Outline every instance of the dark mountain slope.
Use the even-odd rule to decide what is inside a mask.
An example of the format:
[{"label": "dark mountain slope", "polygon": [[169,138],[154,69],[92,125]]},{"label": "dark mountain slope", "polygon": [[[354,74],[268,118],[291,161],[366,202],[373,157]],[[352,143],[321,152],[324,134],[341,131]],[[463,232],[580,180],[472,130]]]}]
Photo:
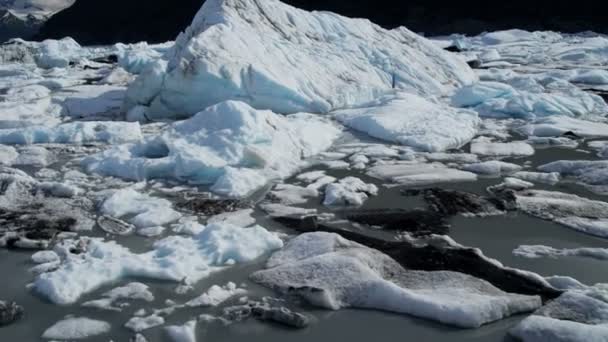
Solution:
[{"label": "dark mountain slope", "polygon": [[[459,1],[431,0],[286,0],[286,2],[305,9],[328,10],[352,17],[364,17],[388,28],[403,25],[415,31],[436,35],[456,32],[474,34],[486,31],[511,28],[519,28],[531,30],[552,30],[566,32],[576,32],[590,30],[608,33],[608,21],[605,20],[607,4],[603,1],[527,0],[495,1],[463,0]],[[44,26],[38,38],[55,38],[71,36],[83,44],[106,44],[120,41],[125,42],[143,41],[158,42],[174,39],[177,34],[187,26],[205,0],[178,0],[174,1],[160,0],[78,0],[76,4],[51,18]]]}]

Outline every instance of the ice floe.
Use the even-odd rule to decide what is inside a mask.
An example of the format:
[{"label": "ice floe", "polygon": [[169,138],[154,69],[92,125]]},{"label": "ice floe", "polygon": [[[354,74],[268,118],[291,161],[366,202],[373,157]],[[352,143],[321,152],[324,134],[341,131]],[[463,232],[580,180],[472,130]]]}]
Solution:
[{"label": "ice floe", "polygon": [[608,260],[608,248],[583,248],[559,249],[548,246],[540,245],[523,245],[516,248],[512,253],[517,256],[529,258],[536,258],[547,257],[551,258],[566,257],[583,257],[601,260]]},{"label": "ice floe", "polygon": [[471,142],[471,153],[483,156],[491,156],[495,157],[500,156],[529,156],[535,154],[534,148],[525,142],[518,141],[505,143],[486,141],[483,139],[479,139]]},{"label": "ice floe", "polygon": [[572,194],[539,190],[526,190],[516,194],[518,208],[523,211],[531,215],[544,219],[551,220],[574,229],[585,233],[602,237],[608,237],[608,203],[604,202],[591,200]]},{"label": "ice floe", "polygon": [[192,237],[171,236],[154,243],[154,250],[140,254],[135,253],[113,241],[104,241],[100,239],[81,238],[82,240],[71,242],[85,245],[85,251],[78,256],[64,251],[61,264],[56,271],[41,274],[34,283],[34,290],[53,302],[59,304],[73,304],[83,295],[105,285],[127,277],[142,277],[180,282],[186,280],[191,283],[195,282],[224,266],[239,262],[250,261],[268,252],[282,247],[283,243],[276,235],[259,226],[243,228],[224,223],[209,224],[200,234]]},{"label": "ice floe", "polygon": [[465,182],[478,180],[475,173],[450,168],[440,163],[423,164],[417,163],[398,163],[396,164],[387,164],[374,166],[368,169],[367,173],[369,176],[390,181],[400,185],[413,186],[422,186],[436,183]]},{"label": "ice floe", "polygon": [[395,261],[382,253],[347,240],[335,234],[325,233],[307,233],[299,236],[290,241],[283,250],[275,253],[268,262],[266,270],[258,271],[251,276],[253,280],[281,292],[300,296],[312,305],[334,310],[350,307],[383,310],[412,315],[462,327],[476,327],[517,313],[532,311],[541,305],[540,297],[509,294],[504,292],[484,281],[461,273],[442,271],[435,272],[413,271],[404,269]]},{"label": "ice floe", "polygon": [[566,342],[581,342],[586,341],[603,342],[608,339],[608,300],[606,284],[599,284],[592,287],[576,288],[568,291],[553,301],[547,304],[509,331],[511,335],[525,342],[549,341]]},{"label": "ice floe", "polygon": [[376,185],[363,182],[361,179],[354,177],[346,177],[335,183],[328,184],[325,190],[325,197],[323,203],[326,206],[336,206],[340,205],[353,206],[361,206],[369,196],[373,196],[378,194],[378,188]]},{"label": "ice floe", "polygon": [[555,116],[539,119],[533,122],[520,128],[519,131],[529,136],[544,137],[558,137],[568,132],[570,132],[580,137],[590,138],[597,137],[608,137],[608,123],[588,121],[562,116]]},{"label": "ice floe", "polygon": [[160,226],[177,221],[182,215],[178,212],[172,209],[172,203],[168,200],[154,197],[140,193],[131,188],[117,190],[103,202],[100,209],[102,213],[115,218],[129,217],[128,221],[139,228],[145,228],[149,227]]},{"label": "ice floe", "polygon": [[380,139],[409,146],[423,151],[434,152],[457,148],[466,144],[475,136],[480,121],[474,112],[456,109],[442,104],[432,102],[417,95],[399,92],[396,96],[383,98],[363,108],[358,108],[342,110],[332,113],[338,120],[347,126]]},{"label": "ice floe", "polygon": [[95,320],[83,317],[76,317],[74,318],[68,318],[58,322],[49,328],[43,333],[42,338],[49,340],[74,340],[85,339],[110,332],[111,326],[109,323],[103,321]]},{"label": "ice floe", "polygon": [[215,285],[208,289],[208,291],[200,296],[189,301],[184,305],[191,307],[200,307],[217,306],[224,302],[232,297],[245,295],[248,291],[246,289],[240,288],[233,282],[230,282],[224,286]]},{"label": "ice floe", "polygon": [[478,163],[470,164],[463,166],[463,170],[473,172],[478,174],[491,176],[493,175],[510,174],[518,171],[523,168],[519,165],[500,161],[492,160]]},{"label": "ice floe", "polygon": [[194,320],[188,322],[181,326],[169,326],[165,328],[166,334],[170,337],[173,342],[197,342],[195,329],[198,321]]}]

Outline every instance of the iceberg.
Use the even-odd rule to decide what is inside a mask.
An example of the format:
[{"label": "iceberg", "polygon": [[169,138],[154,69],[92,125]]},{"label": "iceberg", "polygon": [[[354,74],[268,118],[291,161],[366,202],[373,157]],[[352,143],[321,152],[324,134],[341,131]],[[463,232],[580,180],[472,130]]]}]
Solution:
[{"label": "iceberg", "polygon": [[148,117],[152,119],[191,116],[209,106],[228,100],[243,100],[256,109],[268,109],[283,114],[301,112],[322,113],[364,104],[396,89],[404,89],[426,97],[446,94],[457,87],[474,82],[477,78],[463,60],[404,28],[385,30],[367,20],[345,18],[329,12],[309,12],[286,5],[277,0],[211,0],[205,2],[189,27],[177,37],[174,47],[165,54],[166,68],[146,69],[133,85],[126,102],[127,109],[139,105],[149,106]]}]

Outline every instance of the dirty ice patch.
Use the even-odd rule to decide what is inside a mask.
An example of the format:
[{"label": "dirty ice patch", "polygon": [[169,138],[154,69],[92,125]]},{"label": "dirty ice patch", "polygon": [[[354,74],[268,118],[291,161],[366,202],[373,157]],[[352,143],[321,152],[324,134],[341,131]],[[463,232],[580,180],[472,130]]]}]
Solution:
[{"label": "dirty ice patch", "polygon": [[540,297],[505,293],[484,281],[461,273],[444,271],[432,272],[406,270],[394,260],[381,252],[347,240],[335,234],[323,233],[307,233],[292,239],[283,250],[276,252],[267,262],[267,269],[254,273],[251,277],[254,281],[280,292],[298,296],[313,305],[332,310],[347,308],[375,309],[411,315],[461,327],[474,328],[518,313],[533,311],[541,305]]},{"label": "dirty ice patch", "polygon": [[480,121],[476,113],[466,110],[462,110],[429,101],[417,95],[405,93],[400,93],[393,97],[386,97],[367,107],[342,110],[333,113],[336,119],[347,126],[366,133],[373,137],[392,142],[409,146],[427,152],[436,152],[460,147],[466,144],[475,136]]},{"label": "dirty ice patch", "polygon": [[141,180],[153,178],[170,178],[197,184],[210,184],[215,191],[231,197],[242,197],[263,186],[271,180],[288,177],[302,166],[302,161],[329,148],[342,131],[328,120],[311,114],[296,114],[285,117],[266,110],[255,110],[243,102],[229,101],[208,108],[190,119],[174,123],[157,136],[138,144],[118,146],[83,160],[83,164],[88,171],[134,180]]},{"label": "dirty ice patch", "polygon": [[21,128],[7,129],[0,129],[0,143],[5,144],[15,144],[19,145],[32,144],[54,143],[63,144],[82,144],[99,142],[112,144],[138,141],[143,138],[139,123],[115,122],[106,121],[100,122],[75,122],[62,124],[54,127],[38,126],[33,126]]},{"label": "dirty ice patch", "polygon": [[126,104],[150,106],[149,117],[154,118],[182,115],[190,116],[209,106],[228,100],[241,99],[258,109],[269,109],[279,113],[293,113],[302,112],[321,113],[363,104],[395,89],[405,89],[425,96],[445,94],[457,86],[473,82],[477,78],[463,60],[437,47],[429,41],[404,28],[399,28],[388,31],[366,20],[352,19],[326,12],[309,12],[286,5],[277,0],[260,1],[248,0],[228,1],[214,0],[204,4],[189,27],[177,37],[174,48],[164,57],[169,63],[161,75],[162,82],[147,82],[147,77],[158,80],[158,74],[141,73],[141,80],[131,87],[149,88],[143,98],[136,96],[129,97]]},{"label": "dirty ice patch", "polygon": [[284,244],[279,237],[260,226],[244,228],[225,223],[217,223],[206,226],[199,234],[191,237],[173,236],[157,241],[153,246],[153,250],[140,254],[135,253],[113,241],[83,238],[79,241],[71,242],[86,246],[84,252],[77,255],[65,251],[59,268],[55,271],[39,275],[33,286],[34,290],[52,302],[59,305],[73,304],[83,295],[105,285],[130,277],[139,277],[180,282],[194,283],[223,267],[236,263],[251,261],[271,251],[281,248]]}]

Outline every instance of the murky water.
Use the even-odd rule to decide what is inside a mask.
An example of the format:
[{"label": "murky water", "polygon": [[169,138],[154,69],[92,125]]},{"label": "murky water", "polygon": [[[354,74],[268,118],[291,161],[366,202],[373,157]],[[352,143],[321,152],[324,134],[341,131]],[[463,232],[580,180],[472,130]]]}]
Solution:
[{"label": "murky water", "polygon": [[[306,311],[314,317],[314,321],[308,329],[295,330],[251,320],[226,326],[220,323],[199,323],[197,331],[199,341],[322,341],[345,340],[356,342],[408,340],[441,341],[509,341],[507,331],[525,316],[512,317],[474,330],[454,328],[436,323],[407,316],[364,310],[345,310],[334,312],[296,305],[299,310]],[[143,281],[149,285],[157,300],[151,303],[134,302],[122,312],[107,312],[76,306],[61,307],[46,302],[26,289],[26,285],[34,279],[27,271],[32,265],[29,260],[31,253],[14,251],[0,250],[0,267],[3,277],[0,288],[0,298],[16,301],[26,308],[25,318],[14,325],[0,329],[0,341],[38,341],[44,330],[67,315],[83,316],[108,321],[114,327],[111,333],[89,341],[127,341],[134,334],[122,326],[140,308],[150,309],[166,307],[165,300],[170,299],[180,303],[199,295],[213,284],[224,284],[229,281],[247,284],[252,299],[274,293],[248,281],[248,274],[263,266],[263,260],[250,264],[234,266],[204,279],[187,295],[177,295],[174,291],[176,283]],[[573,257],[554,259],[549,258],[529,259],[513,256],[512,250],[522,244],[543,244],[558,248],[595,247],[608,248],[608,241],[583,234],[559,225],[518,213],[512,213],[505,216],[482,218],[457,217],[452,220],[451,236],[461,244],[482,248],[485,254],[513,267],[529,270],[546,276],[557,275],[571,276],[587,284],[608,282],[608,273],[604,262],[586,258]],[[370,199],[363,208],[413,208],[425,205],[418,198],[400,196],[401,188],[384,188],[379,196]],[[572,150],[553,148],[538,150],[534,158],[511,160],[519,164],[528,162],[533,166],[560,159],[596,159],[593,154]],[[501,179],[481,179],[477,182],[441,185],[447,188],[483,193],[487,186],[499,183]],[[167,318],[167,324],[181,324],[203,313],[218,313],[217,309],[199,309],[180,310]],[[603,196],[596,195],[575,184],[562,184],[556,187],[540,185],[536,188],[564,191],[595,199],[606,200]],[[118,238],[121,243],[139,251],[148,250],[153,240],[139,237]],[[166,341],[162,328],[152,328],[143,334],[151,341]],[[329,170],[328,174],[336,176],[354,175],[381,185],[378,181],[352,171]],[[105,287],[84,297],[82,301],[99,298],[99,294],[114,287],[136,279],[129,279]],[[270,229],[281,229],[278,225],[264,218],[259,212],[261,223]],[[319,207],[319,203],[309,203],[307,207]]]}]

